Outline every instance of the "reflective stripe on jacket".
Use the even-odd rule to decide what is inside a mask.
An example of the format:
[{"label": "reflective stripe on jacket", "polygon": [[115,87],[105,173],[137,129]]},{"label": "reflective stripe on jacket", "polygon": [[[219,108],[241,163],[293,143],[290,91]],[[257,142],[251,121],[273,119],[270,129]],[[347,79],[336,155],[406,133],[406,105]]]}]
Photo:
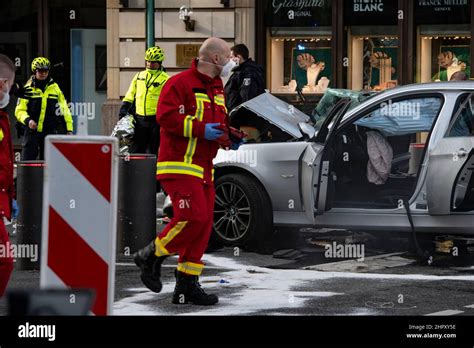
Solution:
[{"label": "reflective stripe on jacket", "polygon": [[175,178],[182,175],[189,175],[210,182],[212,179],[213,165],[212,161],[216,155],[219,147],[218,143],[214,141],[209,141],[204,138],[206,123],[223,123],[228,124],[227,110],[225,104],[222,81],[220,77],[212,78],[199,72],[197,68],[197,60],[195,60],[191,68],[170,78],[164,87],[158,103],[157,114],[157,122],[161,125],[160,138],[160,147],[157,166],[157,179]]},{"label": "reflective stripe on jacket", "polygon": [[15,115],[18,121],[27,126],[26,120],[30,118],[38,124],[37,132],[42,132],[49,133],[56,130],[61,121],[60,117],[64,117],[67,131],[72,132],[73,130],[73,122],[71,113],[65,98],[57,83],[56,83],[51,79],[46,86],[44,92],[39,88],[33,87],[31,79],[25,84],[33,88],[33,96],[29,99],[25,99],[19,98],[17,106],[15,110]]},{"label": "reflective stripe on jacket", "polygon": [[135,75],[123,100],[124,102],[135,103],[136,114],[142,116],[156,116],[156,109],[159,97],[164,85],[169,78],[169,75],[163,71],[157,71],[156,73],[152,73],[147,70],[145,70]]}]

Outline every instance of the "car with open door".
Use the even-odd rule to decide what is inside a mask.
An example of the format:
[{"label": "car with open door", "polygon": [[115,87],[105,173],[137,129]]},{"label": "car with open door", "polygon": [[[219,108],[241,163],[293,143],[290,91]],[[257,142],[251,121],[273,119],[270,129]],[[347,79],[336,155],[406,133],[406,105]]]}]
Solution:
[{"label": "car with open door", "polygon": [[247,143],[235,151],[220,151],[214,162],[215,172],[216,201],[214,215],[214,234],[227,245],[245,245],[252,242],[261,247],[269,243],[275,229],[283,229],[290,227],[337,228],[378,232],[389,231],[441,234],[474,235],[474,82],[457,82],[421,84],[398,87],[375,95],[357,105],[349,98],[343,98],[321,119],[314,124],[309,116],[267,93],[242,104],[238,111],[246,116],[239,126],[244,128],[247,115],[258,116],[267,126],[262,133],[272,141]]}]

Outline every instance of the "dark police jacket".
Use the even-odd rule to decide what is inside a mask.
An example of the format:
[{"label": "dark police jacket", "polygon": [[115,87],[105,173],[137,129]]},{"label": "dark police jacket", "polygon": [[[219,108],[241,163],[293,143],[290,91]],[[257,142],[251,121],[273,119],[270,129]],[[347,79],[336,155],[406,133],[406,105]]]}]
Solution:
[{"label": "dark police jacket", "polygon": [[247,61],[233,69],[233,73],[226,84],[225,89],[226,105],[229,112],[239,105],[265,92],[264,73],[263,68],[258,65],[250,58]]}]

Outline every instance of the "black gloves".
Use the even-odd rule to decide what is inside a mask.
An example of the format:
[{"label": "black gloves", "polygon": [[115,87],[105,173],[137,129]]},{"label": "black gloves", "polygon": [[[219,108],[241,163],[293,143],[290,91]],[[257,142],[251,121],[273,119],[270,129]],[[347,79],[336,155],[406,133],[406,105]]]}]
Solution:
[{"label": "black gloves", "polygon": [[129,113],[133,106],[133,104],[129,102],[125,101],[122,104],[122,105],[119,112],[119,119],[123,118],[124,117]]},{"label": "black gloves", "polygon": [[33,88],[30,86],[24,86],[19,83],[16,83],[13,88],[13,93],[16,97],[24,99],[29,99],[34,95]]}]

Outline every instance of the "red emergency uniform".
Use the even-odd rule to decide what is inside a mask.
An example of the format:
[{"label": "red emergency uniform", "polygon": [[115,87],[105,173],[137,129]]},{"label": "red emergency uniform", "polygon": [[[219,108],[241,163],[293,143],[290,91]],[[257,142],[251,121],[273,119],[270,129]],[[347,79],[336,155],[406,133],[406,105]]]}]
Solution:
[{"label": "red emergency uniform", "polygon": [[0,297],[2,297],[4,293],[13,268],[13,259],[6,252],[9,247],[9,238],[3,220],[3,216],[11,220],[12,202],[14,195],[13,166],[13,151],[8,114],[0,110],[0,243],[2,251],[6,251],[0,254]]},{"label": "red emergency uniform", "polygon": [[197,58],[189,69],[170,78],[162,89],[157,108],[157,121],[161,128],[160,135],[160,146],[157,165],[157,178],[172,199],[174,216],[168,225],[155,240],[156,252],[157,257],[173,254],[179,254],[178,271],[192,275],[200,275],[203,269],[202,257],[206,249],[212,229],[215,193],[213,183],[213,160],[217,153],[219,146],[216,141],[207,141],[204,136],[206,123],[219,123],[228,124],[227,110],[225,104],[223,84],[220,77],[212,78],[199,72],[197,68]]}]

